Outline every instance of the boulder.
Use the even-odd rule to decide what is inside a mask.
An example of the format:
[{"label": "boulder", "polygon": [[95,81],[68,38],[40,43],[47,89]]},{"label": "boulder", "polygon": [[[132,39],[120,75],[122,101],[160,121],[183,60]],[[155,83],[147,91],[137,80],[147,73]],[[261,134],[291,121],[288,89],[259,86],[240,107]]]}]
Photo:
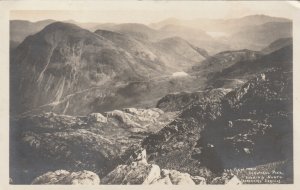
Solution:
[{"label": "boulder", "polygon": [[197,185],[206,185],[206,179],[204,177],[196,176],[191,176],[191,178],[195,183]]},{"label": "boulder", "polygon": [[116,119],[119,123],[120,124],[124,126],[124,127],[131,128],[141,128],[141,126],[133,120],[130,116],[130,114],[128,114],[120,110],[113,110],[115,111],[107,112],[105,114],[106,116],[112,118]]},{"label": "boulder", "polygon": [[151,183],[151,185],[172,185],[172,183],[169,176],[165,176],[165,177],[160,178]]},{"label": "boulder", "polygon": [[107,123],[107,118],[100,113],[92,113],[88,115],[88,121],[92,122]]},{"label": "boulder", "polygon": [[59,170],[52,172],[48,172],[38,177],[33,180],[32,184],[62,184],[67,185],[65,184],[80,185],[99,185],[100,183],[100,179],[98,175],[93,172],[84,170],[83,171],[75,172],[71,172],[64,170]]},{"label": "boulder", "polygon": [[159,166],[152,164],[143,163],[139,162],[133,162],[129,165],[120,165],[111,172],[106,176],[105,176],[101,182],[103,184],[120,184],[124,185],[137,184],[150,184],[156,180],[160,178],[160,170]]},{"label": "boulder", "polygon": [[182,173],[178,171],[174,170],[170,170],[169,173],[169,174],[172,184],[177,185],[195,185],[195,183],[192,179],[190,175],[187,173]]},{"label": "boulder", "polygon": [[226,185],[241,185],[242,183],[238,178],[238,177],[234,175],[231,179],[227,181]]}]

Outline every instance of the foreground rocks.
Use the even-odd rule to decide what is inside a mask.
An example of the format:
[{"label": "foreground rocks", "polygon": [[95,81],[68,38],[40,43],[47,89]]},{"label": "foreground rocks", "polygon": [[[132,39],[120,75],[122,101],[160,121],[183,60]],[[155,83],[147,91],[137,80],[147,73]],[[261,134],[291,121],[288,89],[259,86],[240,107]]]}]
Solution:
[{"label": "foreground rocks", "polygon": [[232,174],[224,173],[221,177],[217,177],[212,180],[211,183],[212,184],[216,184],[231,185],[241,185],[242,183],[238,178],[238,177]]},{"label": "foreground rocks", "polygon": [[58,115],[54,113],[46,113],[12,120],[11,130],[10,134],[12,151],[10,152],[11,156],[11,176],[14,183],[30,183],[36,177],[48,171],[53,171],[63,169],[71,171],[88,170],[95,172],[101,176],[103,176],[116,167],[122,161],[119,157],[131,146],[135,144],[139,144],[144,137],[159,130],[164,126],[171,121],[175,114],[173,113],[165,113],[161,110],[157,108],[144,110],[144,109],[127,108],[122,110],[116,110],[104,113],[93,113],[83,117],[79,117],[63,115]]},{"label": "foreground rocks", "polygon": [[148,164],[146,158],[146,151],[142,150],[136,157],[134,161],[127,165],[120,165],[111,172],[101,180],[101,184],[116,184],[121,185],[119,184],[126,185],[134,184],[153,185],[157,185],[161,184],[170,185],[202,185],[206,184],[205,178],[198,176],[191,176],[187,173],[182,173],[178,171],[174,170],[160,169],[159,165],[153,164]]},{"label": "foreground rocks", "polygon": [[67,185],[65,184],[80,185],[99,185],[100,183],[100,179],[98,175],[90,171],[85,171],[87,170],[76,172],[69,172],[65,170],[58,170],[54,172],[48,172],[38,177],[33,180],[32,184],[60,184]]}]

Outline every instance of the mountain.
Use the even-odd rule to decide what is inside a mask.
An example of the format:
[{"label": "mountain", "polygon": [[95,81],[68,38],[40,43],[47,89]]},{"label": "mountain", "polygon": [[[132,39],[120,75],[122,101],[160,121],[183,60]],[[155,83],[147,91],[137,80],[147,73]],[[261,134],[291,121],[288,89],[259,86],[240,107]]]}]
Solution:
[{"label": "mountain", "polygon": [[50,20],[45,20],[34,22],[32,22],[24,20],[10,20],[10,24],[9,29],[10,27],[10,41],[19,44],[28,36],[36,33],[43,29],[46,26],[56,21],[52,20],[48,19]]},{"label": "mountain", "polygon": [[[246,60],[238,62],[224,69],[218,73],[215,73],[212,77],[207,83],[207,85],[214,88],[215,87],[219,88],[221,87],[230,88],[242,85],[244,82],[242,81],[247,81],[258,73],[265,71],[272,68],[277,67],[281,68],[284,70],[292,70],[293,54],[293,48],[292,44],[291,44],[269,54],[257,57],[256,59],[250,60]],[[236,81],[241,81],[237,83]]]},{"label": "mountain", "polygon": [[[183,68],[182,70],[186,71],[187,69],[193,65],[193,64],[191,64],[187,65],[186,62],[194,63],[194,64],[205,59],[208,55],[208,53],[203,49],[195,47],[185,40],[179,37],[173,37],[169,38],[166,38],[161,40],[156,43],[155,44],[158,50],[162,52],[167,52],[172,56],[170,56],[168,61],[166,61],[172,63],[176,62],[180,62],[182,63],[180,67]],[[178,65],[175,66],[178,67]]]},{"label": "mountain", "polygon": [[[28,37],[15,49],[11,53],[11,91],[13,95],[11,101],[11,113],[19,115],[23,114],[37,113],[41,111],[52,111],[56,113],[71,114],[87,114],[93,112],[106,111],[131,106],[133,102],[136,104],[138,99],[143,95],[138,93],[134,96],[129,96],[126,89],[133,91],[145,88],[140,86],[145,84],[153,86],[160,82],[156,78],[165,78],[164,83],[169,93],[178,88],[168,84],[172,79],[172,73],[179,71],[185,71],[189,67],[198,62],[204,60],[203,53],[205,50],[200,51],[200,48],[196,48],[185,41],[181,39],[168,39],[155,43],[150,41],[140,40],[125,34],[110,31],[98,30],[94,33],[72,24],[57,22],[49,25],[36,34]],[[151,98],[153,105],[156,99],[164,95],[162,91]],[[177,47],[167,48],[169,43],[173,43]],[[25,95],[21,97],[17,96],[21,93]],[[180,52],[184,49],[184,53]]]},{"label": "mountain", "polygon": [[[205,60],[199,63],[194,65],[189,71],[188,73],[192,76],[196,77],[198,80],[202,80],[204,84],[200,90],[202,90],[206,88],[210,88],[209,84],[213,81],[212,78],[228,68],[240,62],[254,61],[263,56],[264,55],[260,52],[243,49],[244,50],[230,51],[226,51],[218,53],[212,56],[207,57]],[[219,81],[225,83],[232,84],[233,85],[223,86],[219,86],[215,88],[233,88],[237,85],[243,84],[246,80],[240,79],[230,78],[226,76],[225,76]]]},{"label": "mountain", "polygon": [[232,48],[239,49],[247,48],[250,49],[255,50],[259,50],[273,42],[281,38],[288,38],[292,37],[293,30],[292,27],[292,22],[270,22],[260,25],[252,26],[248,26],[241,29],[237,32],[228,37],[228,41],[232,44]]},{"label": "mountain", "polygon": [[285,18],[266,16],[268,15],[249,15],[241,18],[225,19],[210,19],[202,18],[191,20],[167,19],[160,22],[149,25],[156,29],[162,29],[169,26],[175,26],[178,28],[190,28],[190,31],[202,31],[215,39],[213,40],[205,39],[200,34],[198,38],[193,32],[187,32],[185,33],[192,34],[185,39],[188,40],[192,39],[190,42],[200,47],[203,47],[212,54],[228,50],[248,49],[258,51],[272,42],[280,38],[292,37],[292,21]]},{"label": "mountain", "polygon": [[291,22],[291,20],[285,18],[275,17],[264,15],[250,15],[243,17],[239,18],[223,19],[212,19],[202,18],[190,20],[182,20],[174,18],[170,18],[156,23],[152,23],[150,26],[157,29],[161,28],[168,25],[177,25],[189,27],[199,29],[201,29],[207,32],[223,32],[229,34],[235,33],[238,30],[246,26],[253,26],[260,25],[271,22]]},{"label": "mountain", "polygon": [[278,50],[286,46],[290,46],[289,45],[293,44],[293,38],[281,38],[273,42],[269,45],[261,50],[264,54],[268,54]]},{"label": "mountain", "polygon": [[208,35],[205,31],[198,29],[191,28],[183,26],[177,25],[166,25],[159,29],[160,32],[165,33],[169,35],[172,35],[181,37],[188,40],[191,40],[191,38],[197,36],[197,38],[208,40],[212,40],[212,37]]},{"label": "mountain", "polygon": [[194,65],[190,71],[191,74],[205,76],[209,75],[210,73],[214,73],[219,72],[226,68],[231,66],[238,62],[243,61],[248,61],[255,60],[263,55],[260,52],[243,49],[244,50],[230,51],[226,51],[218,53],[212,56],[206,57],[208,58],[198,64]]},{"label": "mountain", "polygon": [[214,39],[204,31],[200,29],[195,29],[195,28],[178,25],[167,25],[163,27],[158,29],[154,29],[145,25],[136,23],[116,24],[112,24],[108,23],[106,24],[102,24],[95,27],[100,30],[105,30],[112,31],[127,35],[131,37],[135,38],[139,40],[145,40],[155,42],[168,38],[174,38],[178,37],[183,39],[187,41],[191,44],[197,47],[203,47],[211,53],[219,52],[228,48],[228,46],[219,42]]},{"label": "mountain", "polygon": [[162,27],[158,30],[160,34],[160,36],[169,37],[178,37],[182,38],[186,40],[190,43],[196,46],[201,47],[205,47],[205,49],[210,53],[208,54],[213,54],[220,51],[228,49],[228,46],[219,42],[212,37],[203,30],[199,29],[196,29],[192,27],[177,25],[173,25],[169,24]]},{"label": "mountain", "polygon": [[[287,70],[275,67],[270,70],[257,75],[240,87],[228,93],[220,100],[213,102],[196,102],[185,109],[181,113],[174,121],[155,134],[151,135],[144,139],[142,145],[146,150],[148,154],[147,158],[149,163],[156,164],[163,168],[176,170],[194,175],[205,177],[210,184],[214,177],[222,175],[225,169],[254,167],[265,164],[287,160],[291,163],[293,158],[292,153],[292,98],[292,81],[291,68]],[[280,171],[284,173],[282,183],[291,182],[293,174],[292,171],[286,170],[284,166]]]},{"label": "mountain", "polygon": [[155,41],[156,40],[160,38],[159,33],[159,32],[143,24],[133,23],[125,23],[123,24],[105,24],[99,25],[98,24],[97,29],[103,30],[107,30],[120,33],[125,34],[138,39]]}]

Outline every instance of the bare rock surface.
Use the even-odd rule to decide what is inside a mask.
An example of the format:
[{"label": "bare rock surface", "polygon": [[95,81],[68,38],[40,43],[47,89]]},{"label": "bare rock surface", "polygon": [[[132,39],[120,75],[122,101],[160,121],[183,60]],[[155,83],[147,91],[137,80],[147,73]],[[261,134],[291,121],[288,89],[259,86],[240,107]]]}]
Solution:
[{"label": "bare rock surface", "polygon": [[124,184],[128,185],[131,184],[149,184],[156,179],[160,177],[160,170],[159,166],[151,164],[142,163],[132,162],[131,165],[120,165],[106,176],[102,179],[102,184]]},{"label": "bare rock surface", "polygon": [[119,165],[111,172],[101,180],[101,184],[127,184],[125,185],[134,184],[157,185],[161,184],[170,185],[196,185],[194,184],[201,185],[206,184],[206,180],[202,177],[198,176],[191,176],[187,173],[182,173],[178,171],[174,170],[160,169],[159,165],[153,164],[148,164],[146,158],[146,150],[140,150],[134,158],[132,162],[127,165]]},{"label": "bare rock surface", "polygon": [[61,184],[65,185],[69,184],[76,185],[99,185],[100,183],[100,179],[98,175],[93,172],[84,170],[83,171],[75,172],[71,172],[64,170],[59,170],[52,172],[48,172],[38,177],[33,180],[32,184]]},{"label": "bare rock surface", "polygon": [[[155,134],[151,135],[144,139],[142,146],[147,149],[149,163],[155,163],[161,167],[188,173],[191,175],[202,176],[211,181],[214,175],[219,175],[227,168],[233,168],[254,167],[272,162],[277,162],[292,158],[292,115],[291,111],[292,105],[292,77],[290,71],[286,65],[285,68],[273,68],[265,72],[260,73],[240,87],[226,94],[220,101],[210,102],[197,102],[186,109],[171,123]],[[287,172],[283,177],[284,181],[289,180],[291,173]]]},{"label": "bare rock surface", "polygon": [[122,162],[120,156],[131,146],[140,143],[144,137],[158,131],[172,120],[176,114],[172,113],[165,113],[161,110],[157,108],[147,109],[149,110],[130,108],[103,113],[92,113],[87,116],[74,116],[60,115],[53,113],[45,113],[37,115],[23,117],[12,121],[11,136],[12,146],[16,147],[11,153],[15,159],[11,163],[11,174],[15,183],[23,183],[30,181],[35,177],[49,171],[54,171],[60,169],[64,169],[72,171],[77,170],[89,170],[95,172],[101,176],[105,175],[120,163]]},{"label": "bare rock surface", "polygon": [[160,99],[157,104],[157,107],[167,112],[167,111],[171,112],[176,111],[181,111],[188,108],[191,104],[195,104],[197,102],[212,102],[217,101],[224,97],[227,93],[231,91],[233,89],[218,88],[216,89],[206,90],[202,91],[192,92],[184,92],[169,94]]}]

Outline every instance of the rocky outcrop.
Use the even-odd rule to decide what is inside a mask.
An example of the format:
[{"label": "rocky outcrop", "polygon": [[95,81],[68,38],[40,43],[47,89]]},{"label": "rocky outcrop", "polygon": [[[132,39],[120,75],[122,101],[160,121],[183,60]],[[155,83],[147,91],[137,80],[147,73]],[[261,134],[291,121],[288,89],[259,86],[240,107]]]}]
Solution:
[{"label": "rocky outcrop", "polygon": [[[155,130],[154,131],[155,126],[161,126],[165,124],[166,118],[162,118],[163,114],[165,113],[161,110],[156,108],[144,109],[128,108],[126,108],[122,110],[116,110],[109,112],[105,112],[104,114],[108,119],[111,123],[114,123],[114,125],[124,127],[133,132],[154,132]],[[168,115],[171,119],[172,117],[172,113],[166,113],[165,116],[167,116]]]},{"label": "rocky outcrop", "polygon": [[159,166],[152,164],[142,163],[132,162],[131,165],[120,165],[111,172],[106,176],[102,179],[102,184],[121,184],[125,185],[136,184],[149,184],[156,179],[160,177],[160,170]]},{"label": "rocky outcrop", "polygon": [[47,113],[20,118],[12,121],[10,135],[12,151],[10,152],[11,156],[11,176],[15,183],[26,183],[31,182],[33,178],[47,171],[52,171],[60,169],[64,169],[72,171],[77,170],[89,170],[97,173],[101,177],[118,165],[123,162],[120,156],[130,147],[141,142],[144,137],[158,131],[175,118],[173,113],[164,113],[161,109],[155,108],[146,110],[142,109],[127,108],[122,110],[115,110],[111,112],[103,113],[93,113],[86,116],[74,116],[60,115],[53,113]]},{"label": "rocky outcrop", "polygon": [[217,89],[206,90],[202,91],[192,92],[184,92],[169,94],[164,97],[158,101],[157,106],[159,108],[167,112],[168,111],[174,112],[175,111],[181,111],[187,108],[192,104],[194,104],[198,102],[211,102],[218,101],[223,97],[229,92],[232,90],[230,89],[217,88]]},{"label": "rocky outcrop", "polygon": [[106,176],[103,179],[101,183],[104,184],[121,184],[125,185],[136,184],[149,184],[160,177],[160,167],[154,164],[148,164],[146,158],[146,150],[142,149],[138,149],[130,158],[132,162],[127,165],[120,165],[118,166]]},{"label": "rocky outcrop", "polygon": [[[174,121],[155,134],[149,136],[143,141],[142,146],[147,149],[149,162],[158,164],[161,168],[167,168],[189,173],[189,174],[203,176],[210,182],[214,175],[221,175],[226,168],[233,168],[254,167],[259,165],[293,158],[292,157],[292,77],[291,72],[285,68],[274,68],[258,75],[240,87],[230,92],[218,101],[214,102],[205,102],[193,104],[182,112]],[[286,172],[285,178],[291,174]]]},{"label": "rocky outcrop", "polygon": [[84,170],[83,171],[75,172],[71,172],[64,170],[59,170],[52,172],[48,172],[38,177],[33,180],[32,184],[58,184],[65,185],[69,184],[74,185],[99,185],[100,183],[100,179],[98,175],[93,172]]},{"label": "rocky outcrop", "polygon": [[146,150],[141,150],[135,155],[135,159],[130,164],[126,165],[120,165],[111,172],[101,180],[101,184],[119,184],[128,185],[133,184],[156,185],[162,184],[169,185],[193,185],[197,184],[198,185],[202,185],[206,184],[205,178],[198,176],[191,176],[187,173],[182,173],[178,171],[174,170],[160,169],[159,165],[153,164],[148,164],[146,158]]}]

